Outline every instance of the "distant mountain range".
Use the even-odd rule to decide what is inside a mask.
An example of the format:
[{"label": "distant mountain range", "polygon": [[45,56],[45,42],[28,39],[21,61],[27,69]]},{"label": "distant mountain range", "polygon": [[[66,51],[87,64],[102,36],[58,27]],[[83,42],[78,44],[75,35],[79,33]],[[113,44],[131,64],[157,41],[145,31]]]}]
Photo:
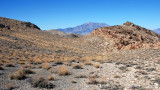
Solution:
[{"label": "distant mountain range", "polygon": [[85,23],[85,24],[74,27],[70,28],[61,29],[61,28],[55,30],[61,31],[67,33],[75,33],[83,35],[86,35],[90,33],[95,29],[102,27],[106,27],[110,26],[104,23],[100,23],[88,22],[90,23]]},{"label": "distant mountain range", "polygon": [[160,34],[160,28],[153,30],[155,32],[159,34]]}]

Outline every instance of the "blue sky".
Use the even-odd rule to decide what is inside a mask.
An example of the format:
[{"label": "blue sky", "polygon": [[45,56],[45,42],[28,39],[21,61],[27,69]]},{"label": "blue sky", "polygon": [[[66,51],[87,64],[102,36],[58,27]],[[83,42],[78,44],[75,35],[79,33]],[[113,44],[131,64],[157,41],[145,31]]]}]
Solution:
[{"label": "blue sky", "polygon": [[127,21],[130,21],[136,24],[149,29],[153,29],[160,28],[160,0],[1,0],[0,3],[0,16],[14,19],[24,21],[28,21],[33,23],[37,25],[42,29],[44,30],[60,28],[74,27],[75,26],[80,25],[87,22],[94,22],[105,23],[111,25],[120,25]]}]

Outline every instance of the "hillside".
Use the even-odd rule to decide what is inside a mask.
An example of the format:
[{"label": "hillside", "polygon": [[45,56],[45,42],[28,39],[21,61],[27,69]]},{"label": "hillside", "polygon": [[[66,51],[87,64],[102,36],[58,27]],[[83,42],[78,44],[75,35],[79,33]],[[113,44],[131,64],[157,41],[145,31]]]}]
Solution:
[{"label": "hillside", "polygon": [[50,31],[42,31],[39,27],[32,23],[15,20],[1,17],[0,20],[0,90],[35,90],[53,89],[58,90],[69,90],[73,89],[78,90],[91,90],[89,89],[98,90],[102,89],[107,90],[133,90],[138,89],[143,90],[147,89],[152,90],[160,88],[160,78],[159,74],[160,64],[160,40],[159,35],[151,31],[130,22],[127,22],[122,25],[118,25],[114,26],[106,27],[96,29],[86,36],[81,35],[77,34],[67,34],[63,32],[54,30]]},{"label": "hillside", "polygon": [[96,29],[87,36],[90,37],[90,36],[93,37],[93,36],[104,37],[106,39],[108,39],[112,41],[114,46],[108,46],[111,47],[117,47],[117,49],[123,49],[140,48],[147,47],[147,43],[148,45],[150,42],[150,46],[153,46],[160,42],[160,35],[159,35],[156,33],[152,31],[139,26],[134,24],[130,22],[127,22],[122,25],[119,25],[107,27],[103,27],[103,28]]},{"label": "hillside", "polygon": [[61,31],[68,33],[75,33],[83,35],[86,35],[90,33],[95,29],[102,27],[106,27],[110,26],[104,23],[100,23],[88,22],[90,23],[86,23],[82,25],[81,25],[71,28],[59,29],[55,29]]}]

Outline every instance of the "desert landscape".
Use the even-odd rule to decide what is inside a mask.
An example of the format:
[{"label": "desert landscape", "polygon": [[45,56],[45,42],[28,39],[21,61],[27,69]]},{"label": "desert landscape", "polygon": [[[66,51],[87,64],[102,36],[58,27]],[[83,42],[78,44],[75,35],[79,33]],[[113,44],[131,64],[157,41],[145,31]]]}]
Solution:
[{"label": "desert landscape", "polygon": [[69,34],[61,31],[53,30],[46,31],[41,29],[36,25],[31,23],[2,17],[0,17],[0,90],[46,90],[50,89],[57,90],[159,90],[160,88],[160,35],[152,31],[128,21],[121,25],[117,25],[98,28],[94,30],[90,33],[86,35],[82,35],[74,33]]}]

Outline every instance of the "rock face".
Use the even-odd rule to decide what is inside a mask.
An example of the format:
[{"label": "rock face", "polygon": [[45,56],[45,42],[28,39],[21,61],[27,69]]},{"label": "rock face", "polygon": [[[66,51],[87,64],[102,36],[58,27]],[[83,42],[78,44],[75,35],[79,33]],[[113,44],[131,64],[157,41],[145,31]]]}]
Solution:
[{"label": "rock face", "polygon": [[1,17],[0,18],[0,28],[12,30],[22,30],[33,29],[40,30],[40,28],[36,25],[29,22],[25,22],[12,19]]},{"label": "rock face", "polygon": [[129,46],[131,48],[140,48],[145,46],[143,44],[149,43],[153,44],[154,43],[160,42],[160,35],[157,34],[152,31],[139,26],[134,24],[130,22],[127,22],[122,25],[119,25],[107,27],[99,28],[100,29],[95,29],[92,33],[88,35],[88,37],[93,36],[104,37],[105,39],[109,39],[114,42],[114,45],[118,48],[116,49],[121,49]]},{"label": "rock face", "polygon": [[61,31],[68,33],[78,33],[76,34],[86,35],[90,33],[95,29],[102,27],[106,27],[110,26],[104,23],[98,23],[88,22],[90,23],[86,23],[82,25],[76,27],[63,29],[55,29]]}]

